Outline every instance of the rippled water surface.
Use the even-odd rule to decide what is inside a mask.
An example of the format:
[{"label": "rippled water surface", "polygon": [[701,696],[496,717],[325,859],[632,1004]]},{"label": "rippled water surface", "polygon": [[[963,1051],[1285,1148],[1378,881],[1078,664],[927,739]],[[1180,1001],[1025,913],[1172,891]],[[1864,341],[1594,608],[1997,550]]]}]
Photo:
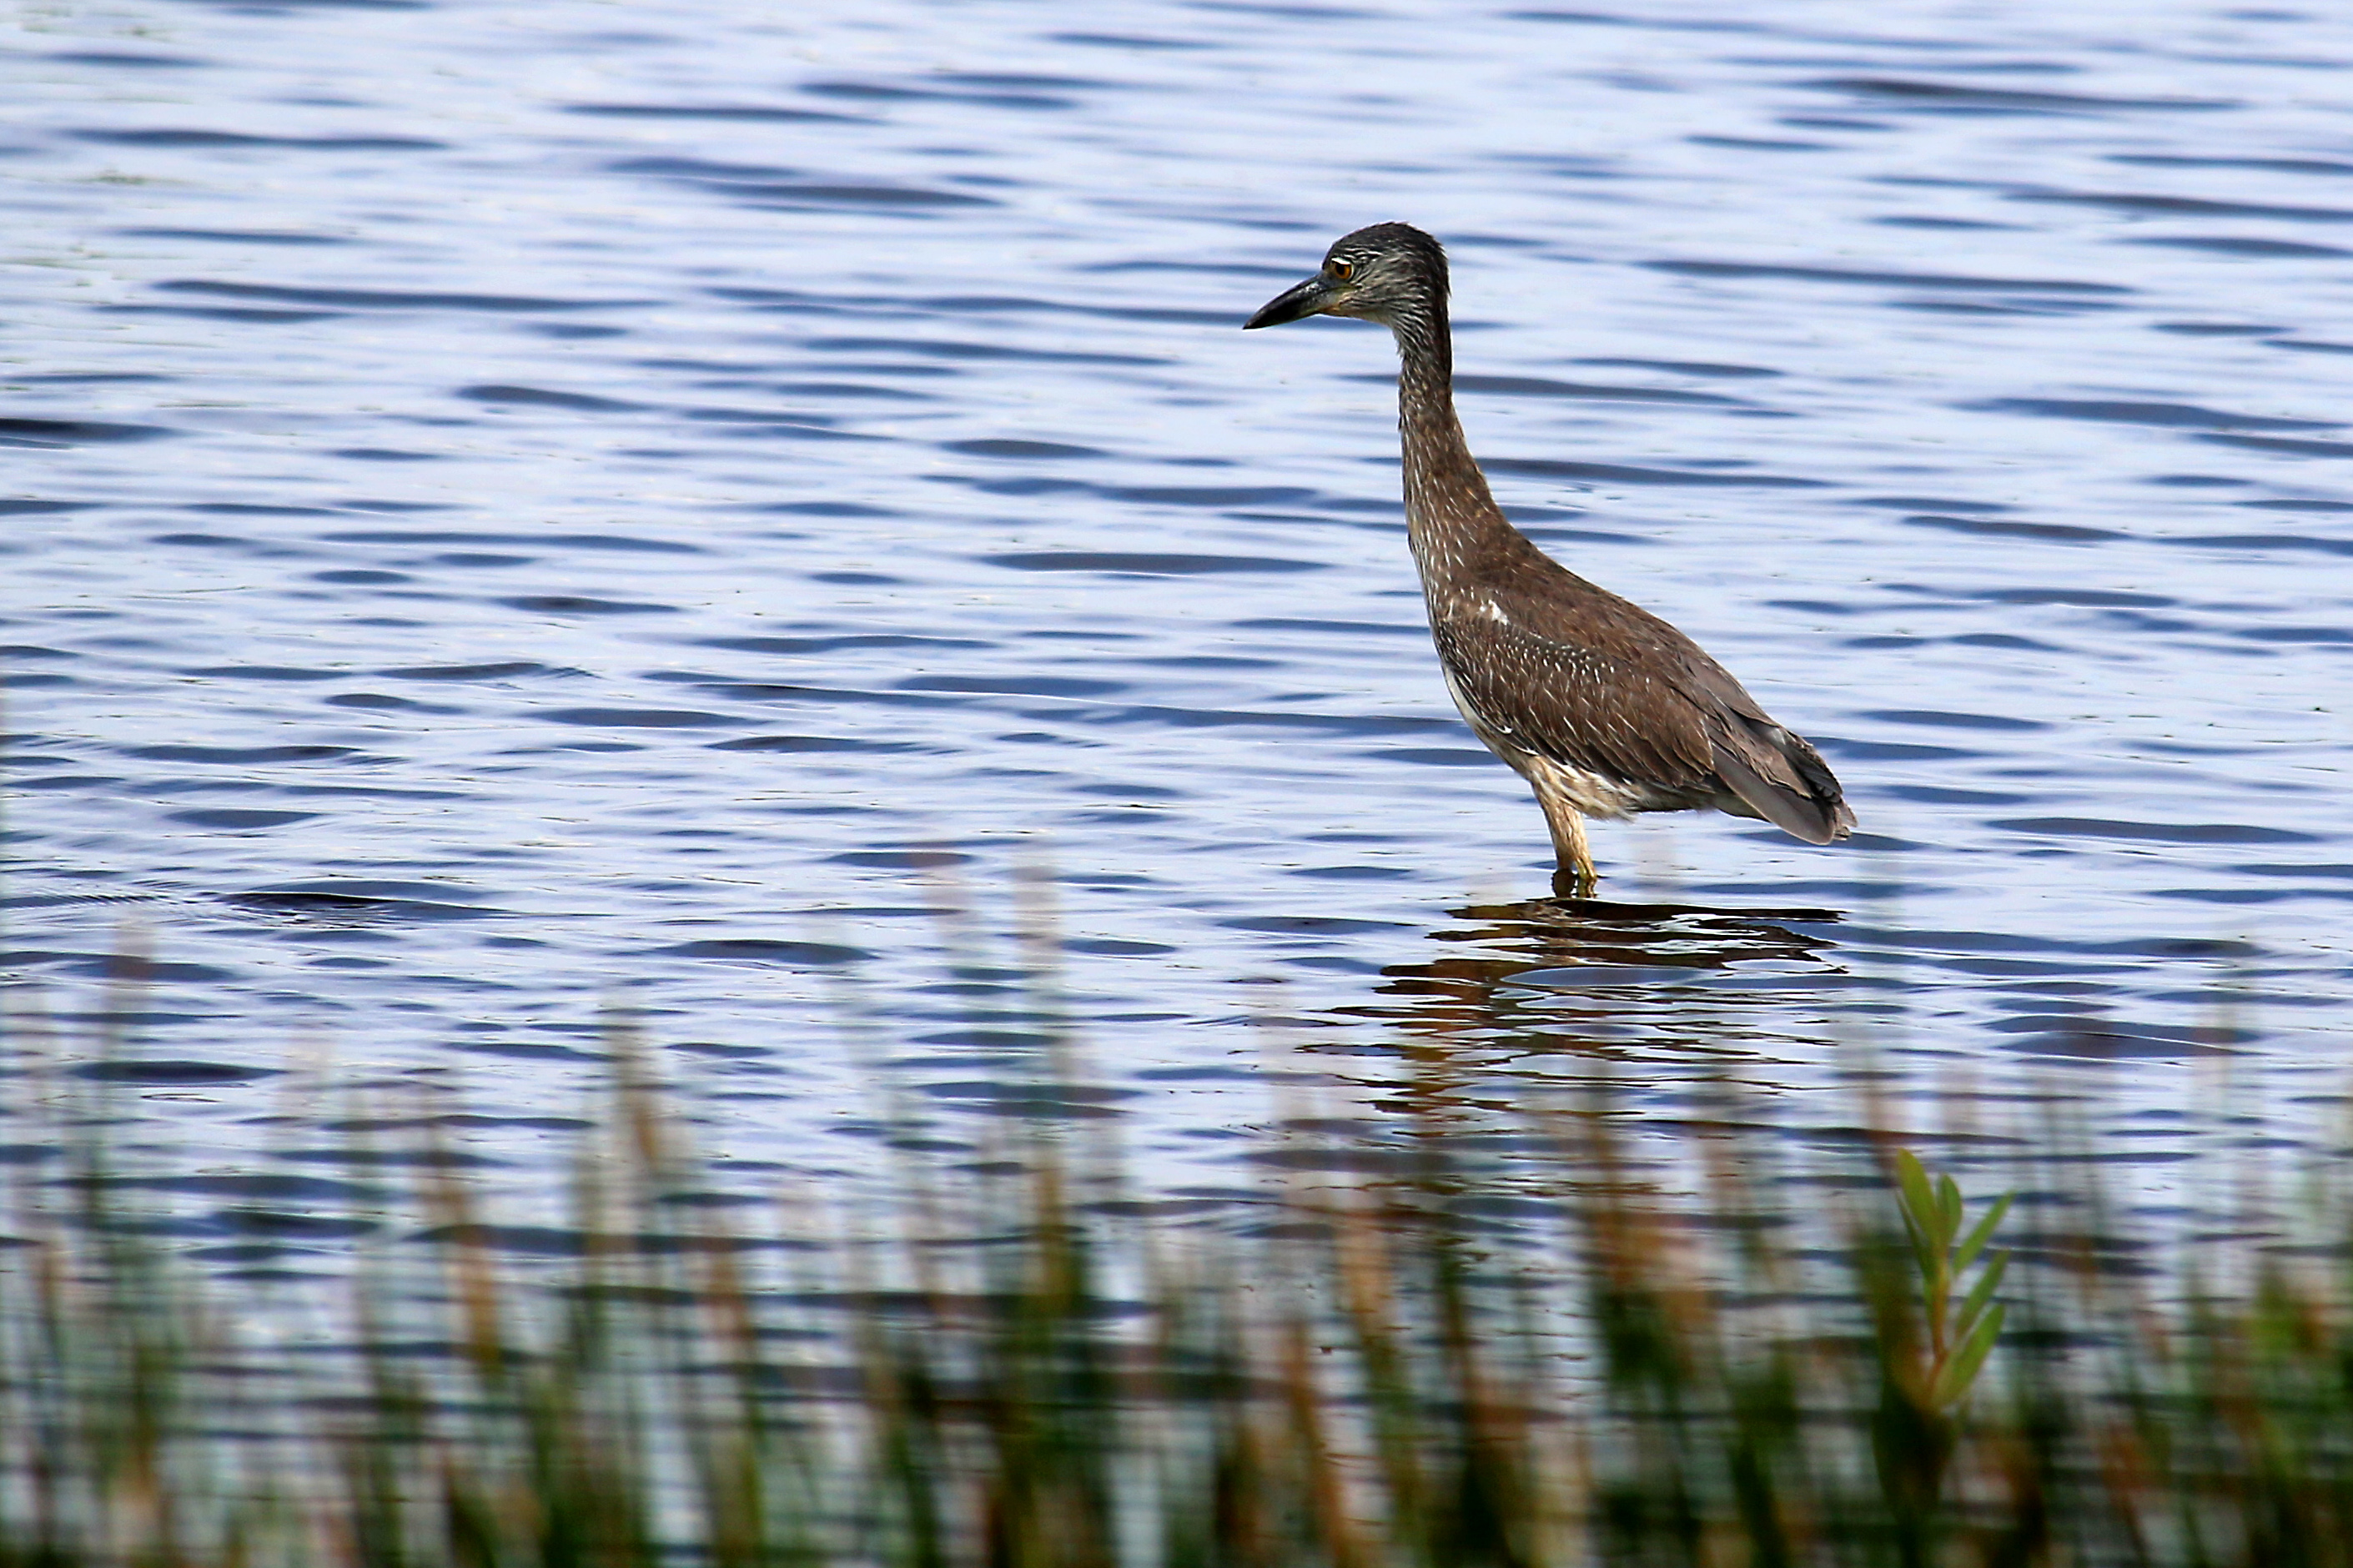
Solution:
[{"label": "rippled water surface", "polygon": [[[461,1068],[484,1112],[533,1124],[574,1107],[607,1000],[638,1005],[746,1168],[855,1169],[874,1131],[864,1063],[880,1056],[948,1114],[1003,1107],[1007,1068],[1039,1035],[1014,890],[1050,871],[1061,996],[1137,1149],[1172,1181],[1215,1188],[1292,1081],[1377,1124],[1400,1087],[1478,1103],[1609,1064],[1662,1113],[1715,1070],[1783,1091],[1802,1122],[1845,1042],[1912,1054],[1949,1081],[2006,1082],[2047,1063],[2158,1163],[2188,1149],[2227,1065],[2259,1068],[2284,1101],[2337,1089],[2346,1035],[2348,573],[2353,544],[2353,26],[2319,7],[1668,2],[1596,10],[1219,3],[815,6],[123,2],[19,13],[0,146],[10,222],[0,481],[10,795],[9,973],[83,1011],[127,919],[156,952],[128,1070],[159,1126],[261,1159],[280,1070]],[[1235,330],[1346,228],[1394,217],[1451,243],[1464,420],[1508,510],[1564,561],[1690,630],[1838,767],[1864,830],[1835,851],[1721,816],[1598,826],[1605,902],[1559,910],[1535,806],[1456,721],[1437,673],[1402,537],[1387,336],[1357,322]]]}]

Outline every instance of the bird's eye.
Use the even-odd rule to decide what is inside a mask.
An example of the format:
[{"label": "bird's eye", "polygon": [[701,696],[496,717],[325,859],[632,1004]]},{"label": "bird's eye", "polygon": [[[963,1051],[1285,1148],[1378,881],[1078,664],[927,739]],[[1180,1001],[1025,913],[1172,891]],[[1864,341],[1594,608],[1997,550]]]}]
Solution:
[{"label": "bird's eye", "polygon": [[1350,261],[1334,258],[1325,262],[1325,269],[1337,280],[1345,281],[1353,275],[1354,264]]}]

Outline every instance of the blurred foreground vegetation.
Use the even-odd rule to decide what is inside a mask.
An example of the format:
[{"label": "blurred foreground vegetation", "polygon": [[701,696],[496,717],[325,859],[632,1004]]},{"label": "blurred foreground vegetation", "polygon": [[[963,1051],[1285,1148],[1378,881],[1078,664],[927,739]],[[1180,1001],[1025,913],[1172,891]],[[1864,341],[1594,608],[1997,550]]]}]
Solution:
[{"label": "blurred foreground vegetation", "polygon": [[383,1195],[346,1211],[324,1202],[233,1206],[251,1237],[354,1237],[345,1274],[298,1285],[189,1260],[149,1165],[114,1144],[105,1064],[33,1060],[15,1078],[17,1145],[62,1152],[11,1164],[0,1261],[0,1565],[626,1565],[638,1563],[1407,1568],[1537,1564],[2293,1564],[2353,1562],[2353,1289],[2343,1249],[2353,1205],[2332,1169],[2308,1172],[2299,1207],[2322,1246],[2251,1240],[2164,1247],[2127,1232],[2066,1138],[2009,1169],[2031,1192],[1963,1194],[1860,1113],[1849,1142],[1777,1136],[1733,1091],[1664,1139],[1599,1089],[1579,1101],[1500,1115],[1482,1141],[1433,1123],[1361,1160],[1311,1117],[1265,1136],[1266,1198],[1181,1224],[1124,1174],[1107,1122],[1059,1114],[1068,1066],[1040,1062],[1030,1114],[1000,1117],[979,1160],[899,1137],[898,1201],[879,1216],[802,1190],[751,1204],[713,1202],[680,1107],[617,1026],[610,1108],[571,1139],[560,1222],[500,1211],[454,1145],[451,1106],[379,1106],[338,1122]]}]

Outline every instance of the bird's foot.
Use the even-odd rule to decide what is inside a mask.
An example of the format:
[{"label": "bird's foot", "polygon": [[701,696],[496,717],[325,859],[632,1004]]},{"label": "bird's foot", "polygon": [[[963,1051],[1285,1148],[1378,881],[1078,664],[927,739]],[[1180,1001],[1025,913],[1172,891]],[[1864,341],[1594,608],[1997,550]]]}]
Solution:
[{"label": "bird's foot", "polygon": [[1598,873],[1590,865],[1558,866],[1553,874],[1552,882],[1554,897],[1563,900],[1578,900],[1591,898],[1597,890],[1599,879]]}]

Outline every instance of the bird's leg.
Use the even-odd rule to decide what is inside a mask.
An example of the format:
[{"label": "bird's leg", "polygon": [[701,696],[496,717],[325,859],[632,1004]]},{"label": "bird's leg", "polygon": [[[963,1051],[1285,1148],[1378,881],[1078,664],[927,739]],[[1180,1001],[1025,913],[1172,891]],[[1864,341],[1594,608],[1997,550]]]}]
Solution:
[{"label": "bird's leg", "polygon": [[1538,798],[1545,813],[1556,849],[1556,866],[1552,879],[1555,896],[1575,900],[1592,896],[1598,885],[1599,876],[1592,859],[1582,815],[1572,805],[1539,791]]}]

